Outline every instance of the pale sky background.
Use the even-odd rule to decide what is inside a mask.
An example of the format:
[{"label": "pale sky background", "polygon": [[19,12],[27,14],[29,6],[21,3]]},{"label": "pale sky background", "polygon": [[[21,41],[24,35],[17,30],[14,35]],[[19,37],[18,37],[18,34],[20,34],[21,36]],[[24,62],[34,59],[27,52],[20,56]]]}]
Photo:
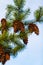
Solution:
[{"label": "pale sky background", "polygon": [[[37,23],[37,24],[39,28],[40,32],[39,36],[37,36],[37,35],[33,33],[34,34],[30,35],[30,38],[28,35],[29,40],[28,38],[28,42],[27,46],[22,52],[18,53],[17,57],[13,58],[12,56],[9,61],[7,61],[5,65],[43,65],[43,23]],[[29,17],[27,18],[30,19],[34,19],[34,15],[33,12],[37,9],[38,9],[39,6],[43,6],[43,0],[26,0],[26,2],[25,9],[29,7],[31,11],[31,13]],[[1,19],[1,18],[5,17],[5,11],[6,13],[5,7],[6,9],[7,4],[13,4],[13,0],[0,0],[0,21]],[[1,65],[1,62],[0,64]]]}]

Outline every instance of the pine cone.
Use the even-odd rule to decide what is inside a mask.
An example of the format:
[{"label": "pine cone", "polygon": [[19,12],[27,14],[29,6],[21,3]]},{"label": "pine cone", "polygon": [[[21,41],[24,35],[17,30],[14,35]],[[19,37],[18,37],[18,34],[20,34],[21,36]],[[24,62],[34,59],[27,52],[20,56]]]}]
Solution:
[{"label": "pine cone", "polygon": [[5,50],[1,44],[0,46],[0,63],[1,61],[3,65],[4,65],[6,61],[10,59],[10,55],[7,51],[6,53]]},{"label": "pine cone", "polygon": [[3,62],[5,57],[5,53],[3,48],[4,47],[0,46],[0,62]]},{"label": "pine cone", "polygon": [[2,29],[2,34],[4,30],[7,30],[7,23],[6,19],[2,18],[4,19],[1,19]]},{"label": "pine cone", "polygon": [[24,44],[26,44],[26,46],[28,42],[28,38],[27,37],[23,39]]},{"label": "pine cone", "polygon": [[22,32],[24,32],[25,28],[24,29],[24,24],[22,22],[15,20],[13,23],[14,32],[18,32],[20,30]]},{"label": "pine cone", "polygon": [[28,27],[30,32],[35,32],[35,34],[39,35],[39,28],[35,25],[37,24],[30,23]]}]

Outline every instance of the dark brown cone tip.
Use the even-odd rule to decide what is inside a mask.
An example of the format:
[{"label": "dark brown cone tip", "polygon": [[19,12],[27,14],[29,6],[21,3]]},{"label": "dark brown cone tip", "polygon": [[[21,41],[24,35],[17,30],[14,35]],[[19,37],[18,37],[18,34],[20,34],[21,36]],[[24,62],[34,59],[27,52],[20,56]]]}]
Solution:
[{"label": "dark brown cone tip", "polygon": [[26,46],[28,42],[28,38],[24,38],[23,41],[25,45],[26,43]]}]

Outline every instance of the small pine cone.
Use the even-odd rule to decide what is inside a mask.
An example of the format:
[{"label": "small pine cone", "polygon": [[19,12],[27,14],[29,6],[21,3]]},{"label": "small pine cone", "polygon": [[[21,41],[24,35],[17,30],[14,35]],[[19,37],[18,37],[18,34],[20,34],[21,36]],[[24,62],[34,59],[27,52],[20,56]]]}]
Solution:
[{"label": "small pine cone", "polygon": [[5,57],[5,53],[4,52],[0,54],[0,62],[3,62]]},{"label": "small pine cone", "polygon": [[39,35],[39,28],[35,25],[37,24],[30,23],[28,27],[30,31],[31,32],[35,32],[35,34]]},{"label": "small pine cone", "polygon": [[24,38],[23,41],[25,45],[26,43],[26,46],[28,42],[28,38]]},{"label": "small pine cone", "polygon": [[0,45],[0,62],[4,61],[4,59],[5,55],[3,46]]},{"label": "small pine cone", "polygon": [[25,28],[24,29],[24,24],[22,22],[15,20],[13,23],[14,32],[18,32],[20,30],[22,32],[24,32]]},{"label": "small pine cone", "polygon": [[5,53],[1,54],[1,62],[3,62],[5,58]]},{"label": "small pine cone", "polygon": [[5,54],[4,49],[2,45],[0,45],[0,63],[1,61],[3,65],[4,65],[6,61],[5,58]]},{"label": "small pine cone", "polygon": [[6,19],[2,18],[4,19],[1,19],[2,29],[2,34],[4,30],[7,30],[7,23]]},{"label": "small pine cone", "polygon": [[5,56],[3,62],[2,60],[2,65],[4,65],[6,62]]},{"label": "small pine cone", "polygon": [[3,18],[1,21],[2,27],[5,28],[6,28],[7,21],[5,21],[7,20]]}]

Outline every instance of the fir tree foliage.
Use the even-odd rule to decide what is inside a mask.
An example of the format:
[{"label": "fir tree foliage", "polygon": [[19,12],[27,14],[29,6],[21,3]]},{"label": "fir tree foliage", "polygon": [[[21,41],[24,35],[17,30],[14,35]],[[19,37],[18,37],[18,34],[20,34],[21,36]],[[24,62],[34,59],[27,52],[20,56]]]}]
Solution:
[{"label": "fir tree foliage", "polygon": [[[26,15],[29,15],[30,11],[30,9],[28,9],[24,11],[23,9],[25,2],[25,0],[13,0],[15,5],[16,6],[12,5],[8,5],[7,8],[6,19],[8,18],[9,20],[9,17],[11,21],[12,20],[11,16],[13,15],[13,19],[14,18],[18,20],[22,20],[25,19]],[[12,13],[12,14],[11,15],[11,13]]]},{"label": "fir tree foliage", "polygon": [[[43,16],[43,7],[41,7],[34,12],[34,15],[36,20],[33,21],[33,20],[30,20],[30,21],[29,20],[25,22],[24,22],[28,14],[29,15],[30,14],[30,9],[29,8],[25,10],[23,9],[25,4],[25,0],[13,0],[14,3],[14,5],[9,4],[6,9],[7,11],[6,11],[6,16],[5,16],[5,19],[4,19],[5,21],[4,21],[0,23],[0,31],[1,31],[1,34],[0,34],[0,46],[3,46],[3,49],[4,49],[4,53],[8,52],[10,55],[13,55],[15,57],[19,51],[20,51],[25,48],[28,42],[28,33],[30,36],[34,31],[36,35],[39,35],[39,29],[38,26],[36,25],[36,22],[41,22],[40,18]],[[9,30],[11,27],[15,30],[16,28],[17,27],[17,32],[13,32],[13,34],[12,33],[9,33]],[[2,63],[3,63],[8,60],[5,60],[2,62],[2,60],[1,61]],[[11,46],[11,43],[12,43],[12,45],[14,45],[14,47]],[[16,24],[14,25],[14,22],[16,21]],[[26,26],[28,27],[26,28]],[[6,28],[8,29],[6,30]],[[2,33],[2,31],[4,32]],[[12,30],[10,31],[11,32]],[[21,42],[22,39],[22,42]],[[5,23],[5,22],[7,22]],[[18,24],[18,23],[20,23]],[[17,26],[18,25],[18,27]],[[3,28],[5,28],[3,29]],[[21,30],[23,30],[21,31]],[[0,54],[1,55],[1,53]],[[2,19],[3,20],[3,19]],[[43,22],[43,21],[42,21]],[[3,22],[4,22],[4,23]],[[6,26],[7,25],[7,26]],[[5,27],[4,26],[5,26]],[[3,64],[4,65],[4,64]]]},{"label": "fir tree foliage", "polygon": [[43,7],[39,7],[39,9],[37,9],[34,13],[36,20],[36,21],[40,21],[40,19],[43,15]]}]

